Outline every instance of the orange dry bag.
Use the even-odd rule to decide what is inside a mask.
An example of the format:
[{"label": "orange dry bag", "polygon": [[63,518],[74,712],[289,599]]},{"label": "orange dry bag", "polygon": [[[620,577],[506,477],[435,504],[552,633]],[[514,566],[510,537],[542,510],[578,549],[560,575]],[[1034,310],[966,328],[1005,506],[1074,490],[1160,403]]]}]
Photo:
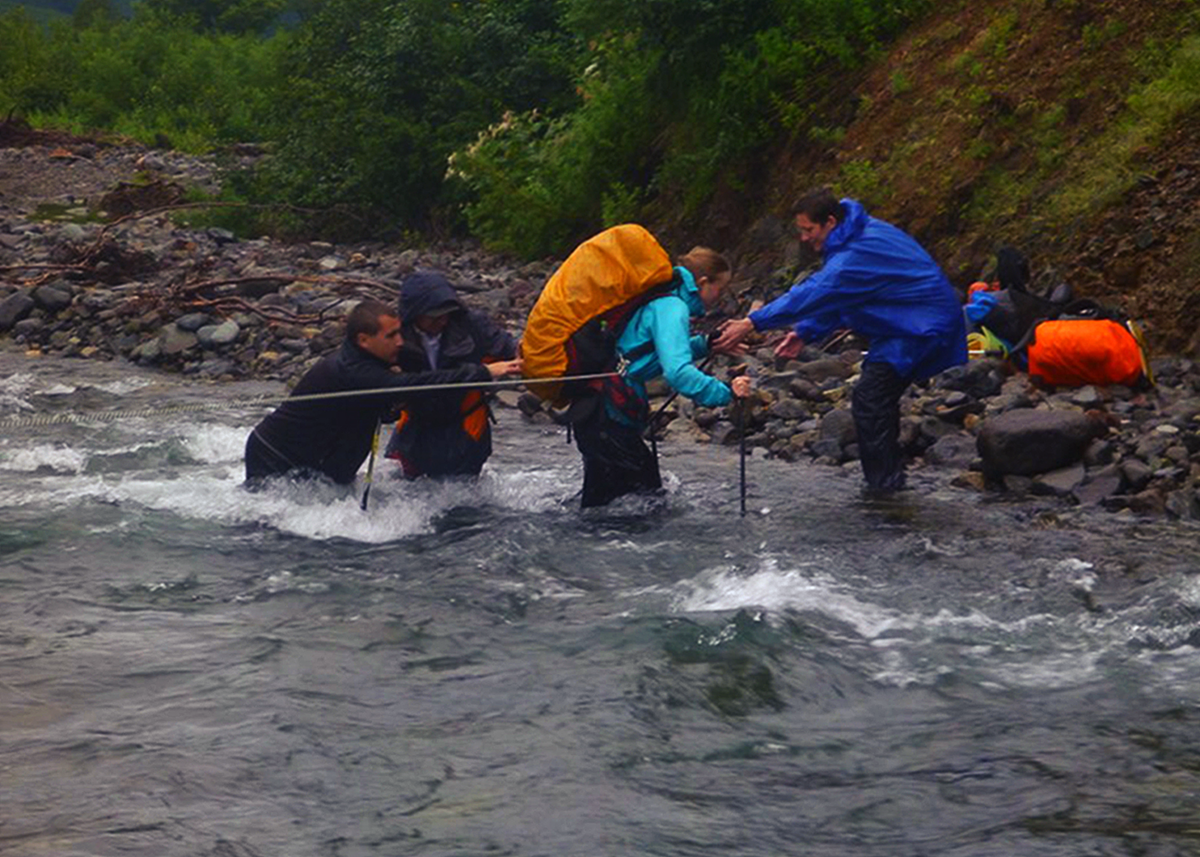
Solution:
[{"label": "orange dry bag", "polygon": [[1036,326],[1033,340],[1027,347],[1029,375],[1049,385],[1062,386],[1080,386],[1089,384],[1133,386],[1145,373],[1144,354],[1136,337],[1126,326],[1112,319],[1061,319],[1042,322]]}]

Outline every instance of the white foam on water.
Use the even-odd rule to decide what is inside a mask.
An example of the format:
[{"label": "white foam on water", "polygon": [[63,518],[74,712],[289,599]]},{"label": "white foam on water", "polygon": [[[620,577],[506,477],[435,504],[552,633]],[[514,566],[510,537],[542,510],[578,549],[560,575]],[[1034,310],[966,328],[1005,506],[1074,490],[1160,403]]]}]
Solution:
[{"label": "white foam on water", "polygon": [[[1110,652],[1123,652],[1140,631],[1134,614],[1113,612],[1098,615],[1087,612],[1058,616],[1048,613],[1031,614],[1012,621],[999,621],[976,607],[943,608],[933,613],[908,612],[874,602],[830,572],[834,559],[816,559],[802,562],[767,556],[750,572],[727,568],[709,569],[672,587],[672,610],[679,612],[727,612],[742,609],[765,609],[769,617],[786,612],[821,615],[849,628],[876,652],[879,667],[871,673],[874,680],[897,686],[933,684],[953,667],[977,670],[992,686],[1043,689],[1074,687],[1094,680],[1103,672],[1103,661]],[[1096,582],[1091,563],[1070,559],[1054,563],[1065,582],[1090,591]],[[1192,582],[1195,597],[1200,597],[1200,584]]]},{"label": "white foam on water", "polygon": [[140,378],[126,378],[104,383],[88,384],[87,387],[115,395],[124,395],[144,388],[151,385],[152,381],[148,379]]},{"label": "white foam on water", "polygon": [[1189,606],[1200,608],[1200,578],[1196,577],[1191,577],[1182,583],[1180,587],[1180,596],[1182,601]]},{"label": "white foam on water", "polygon": [[204,473],[193,473],[177,479],[148,478],[144,475],[126,475],[119,479],[101,477],[72,479],[68,485],[49,486],[44,501],[69,505],[87,501],[97,501],[119,505],[136,504],[147,509],[228,526],[263,525],[298,536],[319,540],[341,538],[370,543],[379,543],[430,530],[433,517],[445,510],[422,503],[372,503],[369,512],[362,512],[359,494],[346,494],[328,485],[281,483],[256,492],[244,490],[240,461],[238,467],[215,467]]},{"label": "white foam on water", "polygon": [[247,437],[252,427],[244,427],[216,425],[190,427],[184,431],[181,440],[190,457],[197,462],[216,464],[236,462],[241,467]]},{"label": "white foam on water", "polygon": [[76,474],[81,472],[87,463],[87,455],[83,452],[64,445],[50,444],[39,444],[35,446],[8,450],[0,450],[0,470],[14,472],[33,473],[43,470],[64,474]]},{"label": "white foam on water", "polygon": [[26,399],[35,384],[35,376],[25,373],[15,373],[7,377],[0,378],[0,408],[6,411],[10,408],[21,410],[32,410],[34,406]]},{"label": "white foam on water", "polygon": [[817,612],[848,624],[864,639],[872,639],[899,626],[910,626],[905,616],[899,612],[863,601],[850,592],[831,575],[816,569],[825,564],[817,559],[789,569],[782,569],[777,557],[763,558],[759,569],[749,574],[741,574],[729,569],[708,570],[690,581],[680,583],[671,608],[680,612],[730,611],[745,608],[764,608],[770,613],[780,613],[788,610]]},{"label": "white foam on water", "polygon": [[[263,525],[306,538],[321,540],[340,538],[369,543],[381,543],[434,530],[437,518],[457,507],[493,506],[532,513],[560,508],[565,474],[552,468],[505,470],[488,465],[478,479],[408,481],[396,478],[396,463],[378,458],[367,512],[361,510],[363,480],[347,492],[323,484],[279,482],[255,493],[242,488],[244,443],[250,426],[194,425],[177,426],[172,433],[196,464],[172,468],[168,479],[157,469],[88,476],[84,474],[90,456],[111,456],[148,450],[172,439],[160,433],[121,447],[87,452],[64,445],[43,444],[7,451],[0,447],[0,469],[37,474],[48,469],[52,474],[7,490],[0,484],[0,503],[16,505],[33,501],[56,505],[72,505],[91,500],[115,504],[135,503],[145,508],[230,526]],[[142,427],[126,423],[123,428],[142,436]]]},{"label": "white foam on water", "polygon": [[1088,682],[1097,676],[1099,660],[1106,654],[1106,650],[1069,649],[1051,653],[1041,653],[1035,657],[1027,657],[1020,661],[1003,662],[998,659],[990,665],[990,672],[996,681],[1008,686],[1049,690],[1079,686]]}]

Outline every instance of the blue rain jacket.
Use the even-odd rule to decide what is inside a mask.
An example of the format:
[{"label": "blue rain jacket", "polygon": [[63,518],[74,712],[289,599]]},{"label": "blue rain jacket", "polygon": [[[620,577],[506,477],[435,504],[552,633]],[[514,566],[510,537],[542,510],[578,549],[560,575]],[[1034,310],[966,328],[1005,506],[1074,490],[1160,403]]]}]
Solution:
[{"label": "blue rain jacket", "polygon": [[901,376],[920,380],[967,361],[966,330],[960,300],[940,267],[914,239],[895,226],[868,215],[862,205],[853,199],[842,199],[847,215],[830,233],[822,249],[824,263],[821,269],[795,285],[787,292],[749,316],[757,331],[793,325],[797,335],[807,342],[818,341],[837,329],[848,328],[871,340],[866,362],[887,362]]},{"label": "blue rain jacket", "polygon": [[671,388],[707,408],[728,404],[732,398],[730,386],[696,368],[694,361],[708,353],[707,337],[690,334],[690,318],[703,316],[705,312],[693,275],[685,268],[675,267],[675,274],[682,281],[672,294],[651,301],[633,314],[617,342],[617,350],[622,356],[647,343],[653,342],[654,350],[633,360],[627,370],[626,380],[646,399],[645,382],[662,375]]}]

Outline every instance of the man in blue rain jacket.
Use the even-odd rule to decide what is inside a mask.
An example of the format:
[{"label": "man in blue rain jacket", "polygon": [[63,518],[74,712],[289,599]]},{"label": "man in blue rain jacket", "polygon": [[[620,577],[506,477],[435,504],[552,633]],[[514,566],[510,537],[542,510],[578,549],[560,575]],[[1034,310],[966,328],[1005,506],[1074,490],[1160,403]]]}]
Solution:
[{"label": "man in blue rain jacket", "polygon": [[899,444],[899,400],[910,384],[967,361],[965,322],[959,297],[938,265],[916,241],[897,227],[868,215],[862,205],[853,199],[837,200],[826,188],[806,194],[792,209],[801,240],[823,256],[823,266],[780,297],[745,318],[724,323],[717,347],[730,347],[752,332],[789,326],[793,328],[776,351],[782,357],[797,357],[805,341],[818,341],[837,329],[850,329],[871,342],[851,401],[863,469],[869,490],[887,492],[904,488],[904,466]]},{"label": "man in blue rain jacket", "polygon": [[643,441],[650,419],[646,382],[661,376],[675,391],[709,408],[728,404],[734,396],[744,397],[750,390],[749,378],[736,378],[728,385],[698,369],[693,362],[709,353],[707,337],[690,335],[690,321],[716,304],[731,278],[730,264],[717,252],[698,246],[677,261],[673,288],[634,311],[617,341],[617,353],[629,363],[625,376],[605,380],[600,395],[573,426],[576,443],[584,459],[583,507],[605,505],[623,494],[661,489],[661,478],[656,457]]}]

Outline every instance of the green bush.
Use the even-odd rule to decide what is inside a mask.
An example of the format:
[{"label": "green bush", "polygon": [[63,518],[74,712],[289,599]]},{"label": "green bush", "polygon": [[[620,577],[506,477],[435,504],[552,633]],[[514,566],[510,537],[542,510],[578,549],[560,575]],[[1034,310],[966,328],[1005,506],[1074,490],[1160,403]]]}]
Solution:
[{"label": "green bush", "polygon": [[686,5],[666,0],[565,0],[565,23],[588,48],[576,81],[580,99],[568,113],[549,117],[541,113],[494,125],[455,155],[455,171],[475,196],[466,208],[472,230],[493,246],[528,255],[560,252],[572,241],[594,231],[619,210],[622,218],[635,217],[643,200],[673,204],[683,219],[695,214],[721,184],[738,187],[768,146],[783,136],[802,130],[840,74],[860,64],[929,4],[925,0],[701,0]]},{"label": "green bush", "polygon": [[0,41],[21,46],[18,51],[0,53],[0,107],[24,114],[36,124],[68,128],[76,131],[105,130],[151,143],[167,138],[179,149],[204,150],[220,144],[268,137],[267,122],[276,100],[279,54],[288,37],[284,32],[267,39],[252,35],[199,33],[175,19],[139,7],[132,20],[122,21],[101,13],[93,14],[87,27],[60,22],[45,30],[36,29],[20,14],[0,17]]},{"label": "green bush", "polygon": [[428,225],[443,211],[453,211],[459,201],[445,184],[448,156],[511,110],[523,112],[538,106],[560,109],[569,103],[573,46],[558,24],[555,0],[512,0],[508,2],[417,0],[402,4],[376,0],[331,0],[300,29],[287,57],[286,97],[277,104],[280,146],[269,172],[277,197],[301,205],[345,204],[376,212],[378,224]]},{"label": "green bush", "polygon": [[[772,147],[793,136],[829,137],[837,128],[808,131],[811,120],[839,96],[839,77],[864,62],[928,5],[928,0],[488,0],[292,0],[288,8],[305,11],[294,29],[261,35],[283,8],[280,0],[144,0],[130,20],[114,20],[108,0],[91,0],[73,20],[43,31],[21,12],[0,16],[0,108],[20,110],[35,120],[78,130],[97,128],[195,150],[246,139],[274,141],[273,156],[255,175],[240,177],[238,193],[251,200],[325,210],[320,227],[337,226],[343,235],[419,227],[456,228],[461,219],[488,244],[529,256],[555,253],[613,221],[639,219],[648,205],[680,222],[696,215],[720,186],[742,188]],[[898,92],[908,83],[902,74],[892,79]]]}]

